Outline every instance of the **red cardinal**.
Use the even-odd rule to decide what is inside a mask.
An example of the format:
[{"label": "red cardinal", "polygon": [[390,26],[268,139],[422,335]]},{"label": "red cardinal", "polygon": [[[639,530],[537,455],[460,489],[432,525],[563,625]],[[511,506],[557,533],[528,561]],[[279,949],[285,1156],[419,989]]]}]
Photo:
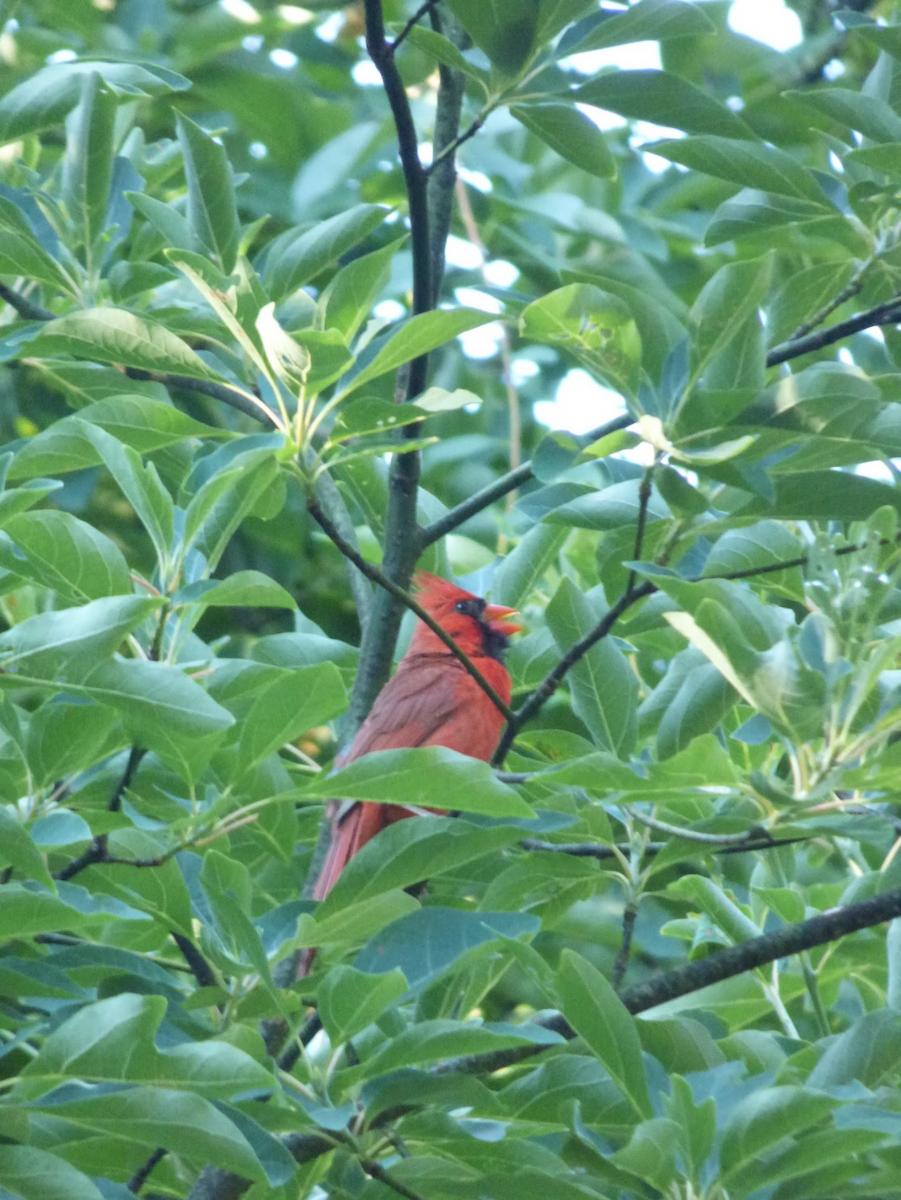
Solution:
[{"label": "red cardinal", "polygon": [[[460,662],[424,623],[418,622],[410,644],[395,673],[376,698],[369,715],[346,752],[337,760],[340,766],[373,751],[434,745],[443,746],[482,760],[490,760],[505,723],[501,713]],[[507,705],[511,697],[511,680],[501,660],[510,635],[522,628],[504,621],[516,610],[491,604],[451,583],[420,570],[414,579],[422,607],[449,633]],[[330,892],[346,864],[384,827],[416,813],[405,807],[390,804],[334,800],[330,803],[331,846],[312,893],[315,899],[322,899]]]}]

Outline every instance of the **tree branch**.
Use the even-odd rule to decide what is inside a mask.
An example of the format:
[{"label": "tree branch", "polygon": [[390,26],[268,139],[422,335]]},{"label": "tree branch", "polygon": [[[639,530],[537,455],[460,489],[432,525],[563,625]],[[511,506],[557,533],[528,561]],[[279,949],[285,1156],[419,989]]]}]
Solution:
[{"label": "tree branch", "polygon": [[377,567],[367,561],[343,539],[338,531],[323,512],[314,498],[309,498],[308,503],[309,512],[340,551],[368,578],[374,582],[402,606],[413,612],[445,645],[508,721],[515,719],[515,715],[471,660],[453,639],[415,599]]},{"label": "tree branch", "polygon": [[[399,154],[408,197],[413,273],[413,315],[427,312],[433,304],[432,260],[426,175],[419,158],[417,136],[406,91],[391,48],[386,39],[381,0],[364,0],[367,50],[380,75],[389,102],[397,134]],[[420,464],[419,451],[395,454],[390,471],[383,567],[384,575],[402,588],[409,582],[418,554],[416,517]],[[349,706],[348,723],[352,729],[362,722],[378,692],[389,676],[402,610],[396,596],[381,588],[374,596],[371,618],[361,643],[361,656]],[[404,391],[407,400],[426,389],[428,354],[411,361]],[[415,438],[419,433],[418,422],[402,431],[401,438]]]},{"label": "tree branch", "polygon": [[182,954],[199,987],[214,987],[218,981],[209,964],[194,944],[186,937],[172,930],[171,935],[176,945]]},{"label": "tree branch", "polygon": [[[834,909],[803,921],[714,952],[707,957],[674,969],[630,987],[621,993],[620,999],[629,1012],[635,1015],[728,979],[801,952],[834,942],[847,935],[891,921],[901,916],[901,888],[866,901]],[[547,1046],[536,1045],[447,1060],[436,1069],[437,1073],[485,1074],[508,1067],[545,1051]],[[556,1014],[539,1022],[570,1040],[576,1036],[561,1014]]]},{"label": "tree branch", "polygon": [[[433,156],[436,164],[440,158],[440,168],[429,173],[427,182],[433,303],[437,303],[445,267],[446,242],[452,222],[456,177],[455,156],[444,153],[457,137],[465,87],[465,80],[461,73],[439,63],[440,86],[438,91],[433,143]],[[466,35],[449,14],[444,14],[444,23],[436,10],[432,8],[430,15],[432,26],[439,33],[443,32],[460,49],[468,43]]]},{"label": "tree branch", "polygon": [[[599,641],[608,635],[619,617],[636,602],[658,591],[657,585],[647,581],[635,588],[628,588],[588,635],[572,646],[514,714],[513,720],[508,723],[492,761],[495,766],[501,765],[517,734],[527,720],[543,707],[570,669]],[[689,578],[684,582],[695,583],[717,579],[724,580],[740,580],[773,573],[807,564],[810,556],[804,555],[796,558],[758,567]],[[867,544],[840,547],[833,551],[837,557],[863,551]],[[893,539],[879,539],[878,545],[890,546],[901,543],[901,532]]]},{"label": "tree branch", "polygon": [[901,322],[901,296],[896,296],[891,300],[822,330],[780,344],[772,348],[767,355],[766,365],[770,367],[826,347],[854,334],[881,325],[893,325]]},{"label": "tree branch", "polygon": [[4,284],[0,282],[0,298],[8,304],[25,320],[46,321],[54,319],[55,314],[33,302],[25,296]]},{"label": "tree branch", "polygon": [[425,0],[406,23],[399,34],[389,46],[390,52],[395,53],[398,48],[406,39],[411,31],[420,21],[425,14],[435,7],[439,0]]},{"label": "tree branch", "polygon": [[[561,853],[576,857],[587,857],[602,861],[618,858],[618,854],[628,854],[630,848],[627,844],[611,845],[590,842],[562,843],[545,842],[538,839],[525,839],[519,844],[522,849],[531,852],[542,852]],[[698,850],[721,854],[729,854],[757,852],[809,841],[811,837],[794,837],[796,838],[747,840],[740,843],[703,843]],[[645,853],[649,858],[659,854],[668,846],[669,842],[649,842],[645,847]]]},{"label": "tree branch", "polygon": [[623,913],[623,924],[621,944],[615,960],[611,974],[611,983],[615,990],[619,991],[628,966],[637,914],[637,901],[633,899],[628,899],[625,905]]},{"label": "tree branch", "polygon": [[[499,499],[518,488],[532,478],[533,472],[531,460],[504,475],[420,530],[420,549],[424,549],[455,529]],[[637,418],[627,413],[606,423],[587,435],[588,444],[634,424]]]},{"label": "tree branch", "polygon": [[459,147],[474,136],[481,128],[490,113],[482,110],[473,120],[465,131],[454,138],[439,154],[435,156],[427,172],[432,173],[448,157],[454,155]]},{"label": "tree branch", "polygon": [[138,1194],[156,1165],[160,1162],[167,1152],[165,1148],[159,1146],[149,1156],[143,1165],[136,1170],[126,1185],[127,1189],[134,1194]]},{"label": "tree branch", "polygon": [[508,722],[492,761],[496,765],[500,765],[519,731],[527,720],[540,710],[554,692],[570,669],[598,642],[607,636],[618,619],[634,604],[657,591],[656,585],[646,582],[636,588],[628,589],[608,611],[593,630],[569,649]]},{"label": "tree branch", "polygon": [[[99,834],[93,838],[90,844],[82,854],[53,875],[58,881],[68,881],[83,870],[92,865],[105,862],[107,858],[108,834]],[[124,770],[113,791],[108,806],[108,811],[113,812],[119,811],[124,793],[132,783],[140,763],[147,752],[135,744],[130,750]]]}]

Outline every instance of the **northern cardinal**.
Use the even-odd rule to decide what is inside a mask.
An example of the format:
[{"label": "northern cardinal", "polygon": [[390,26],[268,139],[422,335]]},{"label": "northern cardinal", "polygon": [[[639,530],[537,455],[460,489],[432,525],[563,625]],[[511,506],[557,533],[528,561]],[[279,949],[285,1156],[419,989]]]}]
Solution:
[{"label": "northern cardinal", "polygon": [[[372,751],[435,745],[443,746],[487,762],[498,744],[504,722],[503,715],[460,662],[423,622],[418,622],[412,640],[393,677],[383,688],[348,750],[336,762],[340,767]],[[491,604],[447,581],[420,570],[414,578],[420,605],[449,633],[507,705],[511,697],[511,679],[501,660],[510,636],[522,628],[506,621],[516,610]],[[322,899],[330,892],[346,864],[381,830],[392,823],[417,814],[406,807],[392,804],[334,800],[330,803],[331,845],[313,890],[314,899]]]}]

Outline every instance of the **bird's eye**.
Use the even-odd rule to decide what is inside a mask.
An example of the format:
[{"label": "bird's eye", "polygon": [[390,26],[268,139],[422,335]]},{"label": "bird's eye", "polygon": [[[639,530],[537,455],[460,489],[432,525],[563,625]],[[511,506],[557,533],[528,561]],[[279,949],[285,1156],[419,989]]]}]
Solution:
[{"label": "bird's eye", "polygon": [[470,597],[457,602],[454,607],[455,611],[478,620],[485,606],[485,602],[476,597]]}]

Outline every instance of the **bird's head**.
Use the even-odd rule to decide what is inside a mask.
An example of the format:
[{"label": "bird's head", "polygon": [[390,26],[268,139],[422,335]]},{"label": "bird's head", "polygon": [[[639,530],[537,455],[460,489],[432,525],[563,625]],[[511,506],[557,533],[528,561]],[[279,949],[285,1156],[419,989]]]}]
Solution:
[{"label": "bird's head", "polygon": [[[517,611],[504,606],[488,604],[485,600],[448,581],[419,569],[413,577],[419,603],[457,643],[464,652],[471,656],[483,654],[501,661],[507,646],[509,637],[524,627],[509,623],[508,618]],[[415,631],[411,649],[415,653],[427,653],[445,649],[433,632],[420,622]]]}]

